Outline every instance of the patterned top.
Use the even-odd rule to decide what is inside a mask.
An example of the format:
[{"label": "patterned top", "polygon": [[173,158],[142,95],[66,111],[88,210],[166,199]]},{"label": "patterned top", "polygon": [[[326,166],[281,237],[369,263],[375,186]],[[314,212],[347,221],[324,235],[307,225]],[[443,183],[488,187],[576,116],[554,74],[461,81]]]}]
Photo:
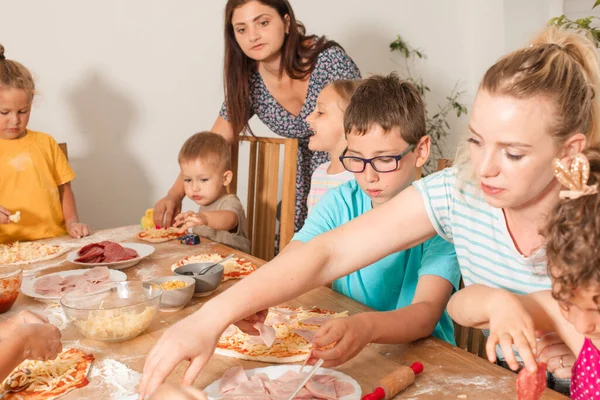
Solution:
[{"label": "patterned top", "polygon": [[496,288],[501,288],[517,294],[525,294],[541,290],[551,289],[551,282],[546,270],[545,248],[541,248],[529,257],[523,256],[516,248],[508,230],[502,209],[490,206],[485,200],[480,188],[473,183],[460,180],[456,175],[456,168],[448,168],[413,183],[423,198],[430,221],[440,236],[454,244],[465,286],[477,283]]},{"label": "patterned top", "polygon": [[571,393],[570,398],[576,400],[600,400],[600,352],[588,338],[585,338],[584,344],[572,369],[571,388]]},{"label": "patterned top", "polygon": [[[256,72],[250,79],[251,101],[252,110],[268,128],[278,135],[290,138],[298,138],[298,151],[296,185],[295,220],[295,232],[301,228],[307,215],[307,198],[310,188],[311,175],[318,166],[324,162],[328,161],[328,152],[313,152],[308,149],[308,143],[311,130],[306,120],[307,116],[314,110],[318,94],[330,82],[340,80],[356,80],[361,79],[360,71],[351,58],[339,47],[334,46],[323,51],[317,58],[315,67],[309,78],[309,83],[305,101],[298,116],[293,115],[277,102],[268,90],[260,74]],[[220,116],[227,120],[226,104],[222,105]]]},{"label": "patterned top", "polygon": [[307,201],[308,213],[329,189],[336,187],[355,178],[352,173],[345,170],[340,173],[334,174],[328,174],[327,170],[331,163],[332,162],[327,162],[320,165],[314,172],[312,176],[310,190]]}]

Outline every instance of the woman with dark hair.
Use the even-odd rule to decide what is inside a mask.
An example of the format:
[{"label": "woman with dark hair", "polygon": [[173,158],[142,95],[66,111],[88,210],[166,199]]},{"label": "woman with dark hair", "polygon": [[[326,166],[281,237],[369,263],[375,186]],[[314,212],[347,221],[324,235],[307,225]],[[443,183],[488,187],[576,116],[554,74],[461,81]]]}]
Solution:
[{"label": "woman with dark hair", "polygon": [[[274,132],[282,136],[299,139],[296,186],[295,231],[302,227],[307,211],[306,201],[310,186],[311,175],[318,165],[328,160],[327,153],[309,151],[308,142],[311,133],[306,118],[314,109],[319,92],[330,82],[343,79],[361,79],[360,72],[352,60],[336,42],[328,40],[323,36],[307,35],[304,25],[296,19],[288,0],[228,0],[225,10],[225,40],[224,81],[225,101],[212,130],[224,136],[231,143],[235,143],[239,134],[251,132],[247,122],[255,114]],[[155,225],[160,226],[170,226],[174,216],[180,212],[184,194],[182,181],[178,178],[170,191],[154,207]]]}]

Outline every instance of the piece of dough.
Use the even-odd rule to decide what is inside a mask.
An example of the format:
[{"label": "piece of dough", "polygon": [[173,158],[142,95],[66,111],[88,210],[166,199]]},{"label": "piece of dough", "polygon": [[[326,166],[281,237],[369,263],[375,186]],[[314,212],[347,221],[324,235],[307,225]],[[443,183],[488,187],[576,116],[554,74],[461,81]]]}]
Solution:
[{"label": "piece of dough", "polygon": [[14,214],[9,216],[9,220],[14,223],[18,223],[19,222],[21,218],[21,214],[20,211],[18,211]]}]

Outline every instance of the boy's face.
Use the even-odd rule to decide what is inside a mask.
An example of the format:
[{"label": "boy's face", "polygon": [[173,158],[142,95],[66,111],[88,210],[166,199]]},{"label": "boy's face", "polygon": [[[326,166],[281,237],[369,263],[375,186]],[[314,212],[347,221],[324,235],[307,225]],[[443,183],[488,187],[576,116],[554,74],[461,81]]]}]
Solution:
[{"label": "boy's face", "polygon": [[187,197],[191,199],[197,204],[203,206],[210,205],[224,195],[226,186],[231,182],[232,176],[232,171],[224,171],[215,163],[205,161],[198,159],[184,162],[180,164],[181,172],[180,174],[184,184],[184,189]]},{"label": "boy's face", "polygon": [[25,134],[30,115],[31,103],[31,97],[25,90],[12,88],[0,88],[0,139],[8,140],[12,140],[20,138]]},{"label": "boy's face", "polygon": [[[417,171],[417,159],[421,143],[419,143],[414,151],[407,152],[398,163],[398,167],[394,171],[382,173],[375,171],[370,164],[366,164],[363,172],[354,174],[356,180],[363,191],[371,198],[373,207],[380,205],[391,199],[414,181]],[[348,149],[345,155],[367,159],[385,156],[397,156],[404,152],[409,146],[402,138],[397,128],[389,132],[385,132],[381,126],[375,124],[363,135],[356,135],[351,132],[347,136]],[[395,159],[390,159],[390,163],[395,163]]]}]

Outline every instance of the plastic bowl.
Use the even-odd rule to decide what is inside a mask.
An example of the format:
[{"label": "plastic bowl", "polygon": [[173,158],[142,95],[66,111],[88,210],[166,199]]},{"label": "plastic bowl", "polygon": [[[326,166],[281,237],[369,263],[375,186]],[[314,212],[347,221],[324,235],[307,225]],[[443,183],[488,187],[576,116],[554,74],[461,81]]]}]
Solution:
[{"label": "plastic bowl", "polygon": [[9,311],[19,296],[22,280],[22,268],[11,266],[2,266],[0,274],[0,314]]},{"label": "plastic bowl", "polygon": [[[202,263],[194,263],[186,264],[175,269],[173,273],[177,276],[188,276],[194,279],[196,283],[195,286],[194,296],[199,297],[210,295],[220,284],[222,280],[224,272],[224,268],[222,264],[218,264],[203,275],[196,275],[196,273],[215,263],[209,262]],[[190,272],[195,274],[194,275],[189,275]]]},{"label": "plastic bowl", "polygon": [[142,333],[150,324],[158,312],[162,290],[158,285],[147,282],[135,281],[106,283],[106,290],[93,294],[83,295],[77,292],[70,292],[61,297],[61,303],[68,321],[84,336],[91,339],[108,342],[118,342],[131,339]]},{"label": "plastic bowl", "polygon": [[185,287],[173,289],[166,289],[161,287],[163,291],[160,302],[160,311],[177,311],[185,307],[186,304],[190,301],[194,294],[195,286],[195,281],[192,277],[186,276],[164,276],[153,278],[150,282],[160,286],[168,282],[175,281],[182,281],[186,283]]}]

